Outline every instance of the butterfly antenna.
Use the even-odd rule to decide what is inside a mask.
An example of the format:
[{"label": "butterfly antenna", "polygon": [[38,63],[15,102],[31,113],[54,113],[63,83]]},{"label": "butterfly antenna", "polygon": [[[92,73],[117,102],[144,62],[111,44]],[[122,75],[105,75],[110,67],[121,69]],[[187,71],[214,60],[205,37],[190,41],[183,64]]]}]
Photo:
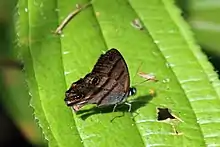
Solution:
[{"label": "butterfly antenna", "polygon": [[133,85],[131,86],[136,87],[138,85],[140,85],[148,81],[149,80],[144,80],[144,81],[137,83],[136,83]]},{"label": "butterfly antenna", "polygon": [[[135,75],[133,76],[132,81],[133,81],[136,76],[137,75],[139,71],[141,66],[143,65],[143,61],[142,60],[137,70],[136,71]],[[133,84],[136,85],[138,84]]]},{"label": "butterfly antenna", "polygon": [[[143,64],[143,62],[142,60],[137,70],[136,71],[135,75],[133,76],[132,80],[132,82],[138,73],[140,69]],[[140,85],[146,82],[147,81],[149,80],[144,80],[144,81],[137,83],[136,83],[133,85],[131,86],[134,87],[138,85]]]}]

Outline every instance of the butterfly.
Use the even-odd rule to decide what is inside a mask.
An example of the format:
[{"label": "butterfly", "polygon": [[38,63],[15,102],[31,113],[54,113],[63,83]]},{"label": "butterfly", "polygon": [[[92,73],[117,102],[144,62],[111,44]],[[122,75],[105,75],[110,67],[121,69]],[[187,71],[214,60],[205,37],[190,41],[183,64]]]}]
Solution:
[{"label": "butterfly", "polygon": [[79,111],[84,105],[89,104],[95,104],[99,107],[114,105],[113,112],[117,105],[124,102],[129,106],[129,112],[131,109],[131,104],[125,102],[128,96],[135,95],[136,91],[136,87],[130,87],[130,79],[128,70],[127,65],[123,57],[118,50],[113,48],[107,51],[106,53],[101,55],[95,65],[91,72],[87,74],[84,78],[80,78],[78,81],[74,82],[66,92],[64,102],[65,100],[66,105],[72,107],[75,112]]}]

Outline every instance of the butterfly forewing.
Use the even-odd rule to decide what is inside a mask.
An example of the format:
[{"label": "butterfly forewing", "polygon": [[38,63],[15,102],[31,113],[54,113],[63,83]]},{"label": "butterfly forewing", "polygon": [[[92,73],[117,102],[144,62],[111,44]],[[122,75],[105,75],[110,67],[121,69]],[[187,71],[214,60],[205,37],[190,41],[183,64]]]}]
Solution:
[{"label": "butterfly forewing", "polygon": [[130,82],[128,70],[126,63],[119,51],[115,49],[111,49],[104,54],[100,56],[91,73],[87,74],[83,79],[78,80],[78,81],[73,83],[69,90],[66,92],[66,96],[65,100],[68,106],[73,106],[73,109],[76,111],[82,107],[84,105],[88,103],[95,104],[99,106],[103,106],[117,104],[121,102],[128,96],[129,92],[129,88]]}]

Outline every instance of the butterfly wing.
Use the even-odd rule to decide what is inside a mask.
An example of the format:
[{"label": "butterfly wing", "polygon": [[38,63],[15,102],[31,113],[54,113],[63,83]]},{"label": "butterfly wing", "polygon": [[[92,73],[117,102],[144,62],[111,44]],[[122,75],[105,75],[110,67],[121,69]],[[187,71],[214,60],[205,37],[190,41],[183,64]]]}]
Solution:
[{"label": "butterfly wing", "polygon": [[126,63],[124,59],[118,50],[114,49],[112,49],[105,53],[107,54],[101,55],[101,56],[91,72],[102,77],[102,81],[99,86],[102,87],[102,88],[99,93],[96,94],[95,98],[91,99],[90,102],[94,103],[94,102],[98,104],[98,106],[109,105],[115,104],[120,102],[126,97],[127,97],[129,91],[130,81],[128,69]]},{"label": "butterfly wing", "polygon": [[99,106],[117,104],[115,103],[120,103],[124,98],[128,96],[130,82],[128,70],[126,63],[119,51],[115,49],[111,49],[104,54],[100,56],[91,73],[87,74],[83,79],[78,80],[78,81],[73,83],[70,89],[66,92],[66,96],[65,100],[68,106],[73,106],[74,111],[80,108],[87,103],[96,104]]}]

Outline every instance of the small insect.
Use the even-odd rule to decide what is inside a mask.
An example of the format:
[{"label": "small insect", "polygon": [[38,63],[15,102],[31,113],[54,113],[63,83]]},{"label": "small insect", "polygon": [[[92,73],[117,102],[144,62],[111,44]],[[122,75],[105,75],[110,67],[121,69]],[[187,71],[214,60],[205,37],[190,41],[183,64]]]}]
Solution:
[{"label": "small insect", "polygon": [[72,84],[70,88],[66,91],[64,100],[67,106],[71,106],[75,112],[79,111],[81,107],[87,104],[95,104],[99,107],[114,105],[113,112],[117,105],[124,102],[129,106],[129,112],[131,109],[131,104],[125,102],[128,96],[136,94],[136,88],[132,87],[130,89],[130,79],[128,69],[126,63],[124,59],[118,50],[114,49],[110,49],[110,50],[100,56],[92,71],[85,76],[85,77],[80,79]]},{"label": "small insect", "polygon": [[148,81],[152,81],[157,82],[158,81],[155,76],[156,75],[154,75],[151,73],[148,74],[143,72],[138,72],[138,75],[143,78],[147,80]]}]

